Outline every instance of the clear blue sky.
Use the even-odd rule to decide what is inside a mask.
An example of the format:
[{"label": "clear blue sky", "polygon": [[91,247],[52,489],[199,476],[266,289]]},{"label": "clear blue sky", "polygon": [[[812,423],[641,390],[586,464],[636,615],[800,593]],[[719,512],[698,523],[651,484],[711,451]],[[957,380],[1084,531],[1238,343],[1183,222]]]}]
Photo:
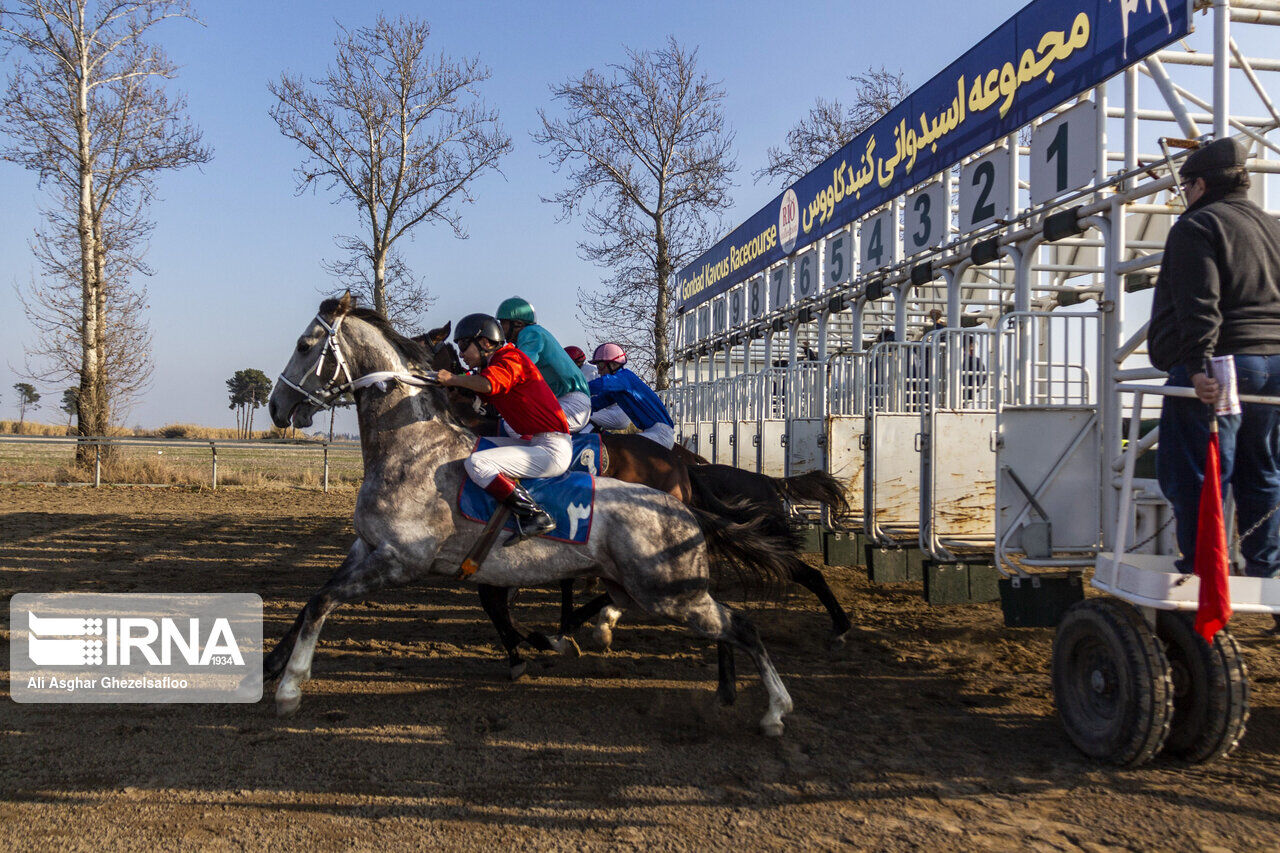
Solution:
[{"label": "clear blue sky", "polygon": [[[599,282],[602,272],[578,258],[579,223],[557,221],[558,207],[539,202],[563,185],[529,138],[551,84],[624,59],[624,47],[658,47],[669,33],[699,50],[700,65],[727,89],[726,118],[737,135],[736,207],[725,217],[724,231],[756,211],[779,188],[751,182],[751,173],[818,96],[843,98],[852,90],[846,76],[874,65],[903,70],[912,86],[921,84],[1024,5],[1022,0],[794,3],[760,2],[473,2],[380,4],[384,13],[423,15],[432,25],[434,49],[455,56],[479,56],[493,71],[484,92],[515,144],[499,175],[487,175],[474,186],[475,204],[463,209],[469,240],[457,240],[445,229],[421,228],[403,252],[437,298],[430,318],[440,323],[477,310],[492,311],[505,296],[521,294],[535,303],[540,320],[566,344],[595,344],[576,316],[576,289]],[[160,177],[160,201],[151,211],[157,224],[148,255],[155,370],[151,389],[124,421],[149,427],[175,422],[232,425],[224,381],[238,368],[255,367],[274,377],[288,358],[293,342],[331,283],[319,262],[334,255],[333,237],[351,228],[355,213],[325,193],[296,196],[293,170],[302,155],[271,121],[266,83],[285,70],[318,77],[331,59],[336,22],[355,27],[373,22],[378,5],[361,2],[255,2],[195,0],[205,27],[178,20],[153,31],[183,70],[174,85],[188,95],[190,114],[215,152],[211,165]],[[13,384],[32,335],[13,290],[36,271],[28,246],[42,197],[33,174],[0,162],[0,417],[17,417]],[[46,397],[35,419],[56,420],[60,388],[40,387]]]}]

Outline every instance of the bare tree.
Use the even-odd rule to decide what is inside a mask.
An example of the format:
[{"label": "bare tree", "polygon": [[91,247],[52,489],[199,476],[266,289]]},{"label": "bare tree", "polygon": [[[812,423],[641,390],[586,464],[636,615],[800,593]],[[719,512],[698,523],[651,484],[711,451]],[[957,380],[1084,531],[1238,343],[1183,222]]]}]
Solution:
[{"label": "bare tree", "polygon": [[[117,422],[150,385],[152,371],[150,326],[147,320],[148,289],[132,280],[134,273],[151,274],[139,258],[151,231],[151,223],[141,219],[139,209],[125,210],[115,208],[95,225],[95,270],[100,283],[101,330],[111,330],[96,341],[97,366],[104,393],[106,423]],[[27,318],[36,333],[34,339],[24,345],[24,375],[51,384],[80,379],[82,361],[83,299],[78,240],[74,211],[60,215],[51,210],[43,210],[44,221],[30,245],[43,273],[17,292]],[[77,405],[74,414],[79,415],[77,385]]]},{"label": "bare tree", "polygon": [[910,92],[902,72],[894,73],[882,68],[868,68],[863,74],[851,75],[848,79],[855,83],[851,106],[846,107],[838,100],[818,99],[805,118],[801,119],[787,134],[785,147],[770,147],[767,151],[767,165],[753,173],[755,181],[776,179],[783,187],[802,177],[900,103]]},{"label": "bare tree", "polygon": [[491,75],[476,59],[457,60],[427,54],[428,23],[403,16],[393,22],[380,15],[372,27],[340,30],[335,42],[336,58],[325,77],[309,81],[286,73],[268,88],[278,101],[270,110],[282,133],[305,149],[306,156],[298,171],[298,192],[322,184],[344,200],[354,201],[363,224],[361,234],[336,238],[346,256],[326,265],[331,273],[370,298],[374,308],[403,327],[411,327],[429,303],[427,292],[396,251],[396,241],[423,222],[445,223],[460,238],[465,238],[459,206],[473,200],[469,188],[478,175],[496,167],[500,158],[511,149],[511,140],[500,128],[496,111],[485,108],[477,89]]},{"label": "bare tree", "polygon": [[568,165],[568,187],[547,201],[559,204],[565,218],[582,212],[584,229],[597,240],[578,244],[583,257],[614,272],[597,290],[582,293],[584,320],[635,351],[639,367],[651,369],[656,388],[669,386],[671,322],[672,272],[705,246],[709,220],[729,206],[728,190],[735,163],[731,153],[733,137],[723,114],[724,89],[697,69],[697,54],[668,37],[665,47],[652,51],[627,50],[627,64],[609,66],[604,73],[591,69],[578,78],[552,88],[553,99],[563,105],[563,116],[552,119],[540,108],[541,129],[533,134],[558,172]]},{"label": "bare tree", "polygon": [[[167,96],[160,81],[175,76],[176,67],[159,47],[144,40],[153,26],[169,18],[196,19],[184,0],[112,0],[90,7],[89,0],[0,0],[0,40],[21,51],[0,109],[0,119],[13,144],[0,150],[0,157],[35,171],[57,201],[46,217],[48,231],[38,239],[58,245],[51,252],[67,270],[74,270],[79,284],[80,318],[68,331],[79,355],[79,434],[106,434],[112,413],[108,363],[113,349],[122,346],[110,321],[124,312],[108,310],[110,265],[127,254],[119,248],[126,243],[133,259],[150,226],[141,213],[154,198],[157,173],[209,161],[211,155],[198,132],[186,119],[184,98]],[[73,222],[73,251],[66,251],[66,237]],[[124,236],[112,232],[113,226],[139,230]],[[28,312],[42,300],[30,299]]]}]

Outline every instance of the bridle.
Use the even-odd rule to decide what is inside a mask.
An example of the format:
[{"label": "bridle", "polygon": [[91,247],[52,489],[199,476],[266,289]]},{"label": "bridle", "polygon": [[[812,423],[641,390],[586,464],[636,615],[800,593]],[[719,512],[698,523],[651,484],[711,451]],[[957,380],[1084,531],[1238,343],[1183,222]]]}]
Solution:
[{"label": "bridle", "polygon": [[[376,385],[384,389],[391,380],[418,387],[425,387],[434,383],[434,373],[418,375],[400,371],[378,371],[359,377],[353,377],[340,345],[338,335],[345,314],[337,316],[331,324],[318,313],[314,320],[324,330],[326,337],[325,344],[318,355],[315,365],[303,373],[304,378],[308,373],[323,378],[325,356],[331,352],[335,360],[332,374],[316,394],[290,380],[283,372],[278,378],[281,383],[303,395],[308,401],[320,409],[328,409],[344,394]],[[345,378],[345,382],[339,382],[339,378]]]}]

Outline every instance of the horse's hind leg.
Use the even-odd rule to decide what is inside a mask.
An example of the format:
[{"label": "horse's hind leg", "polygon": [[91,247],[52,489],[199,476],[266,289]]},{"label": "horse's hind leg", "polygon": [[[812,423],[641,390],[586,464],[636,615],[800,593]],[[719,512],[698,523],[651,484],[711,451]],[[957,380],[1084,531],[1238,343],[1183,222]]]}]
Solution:
[{"label": "horse's hind leg", "polygon": [[577,626],[573,624],[574,606],[573,608],[575,579],[567,578],[560,581],[561,602],[560,623],[557,635],[551,641],[552,647],[561,654],[576,657],[580,656],[581,651],[577,643],[572,636]]},{"label": "horse's hind leg", "polygon": [[826,608],[832,620],[831,645],[837,647],[842,646],[853,624],[830,588],[822,572],[797,559],[792,564],[791,576],[794,581],[813,592]]},{"label": "horse's hind leg", "polygon": [[722,704],[727,706],[733,704],[736,700],[736,665],[734,659],[732,646],[724,641],[719,641],[717,645],[718,655],[718,671],[719,681],[717,692]]},{"label": "horse's hind leg", "polygon": [[580,627],[611,603],[612,597],[608,594],[600,594],[579,608],[573,608],[573,580],[563,580],[561,584],[562,599],[559,635],[553,642],[562,653],[568,651],[576,655],[581,653],[573,637]]},{"label": "horse's hind leg", "polygon": [[[393,552],[385,547],[370,551],[366,548],[355,548],[340,568],[307,603],[290,633],[296,635],[275,694],[277,713],[283,716],[296,711],[301,701],[301,686],[309,677],[316,643],[325,618],[340,604],[364,596],[389,584],[403,584],[412,579],[413,575],[406,571]],[[363,557],[357,555],[362,550]]]},{"label": "horse's hind leg", "polygon": [[[697,633],[742,649],[750,655],[755,663],[769,698],[768,709],[760,724],[762,732],[769,736],[780,736],[783,731],[783,716],[793,710],[793,703],[752,623],[744,615],[730,610],[714,600],[706,590],[696,594],[665,597],[647,602],[649,611],[689,627]],[[727,695],[722,683],[719,691],[722,699]],[[726,669],[722,655],[722,677]],[[732,675],[732,664],[726,667]]]}]

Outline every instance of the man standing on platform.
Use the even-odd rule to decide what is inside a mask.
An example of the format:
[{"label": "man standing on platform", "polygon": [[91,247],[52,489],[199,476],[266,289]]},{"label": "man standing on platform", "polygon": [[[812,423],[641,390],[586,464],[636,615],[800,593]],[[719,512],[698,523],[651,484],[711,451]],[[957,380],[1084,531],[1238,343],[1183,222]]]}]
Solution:
[{"label": "man standing on platform", "polygon": [[[1199,504],[1210,426],[1220,388],[1207,363],[1214,356],[1233,355],[1239,394],[1280,396],[1280,224],[1246,197],[1250,181],[1241,144],[1228,137],[1209,143],[1186,158],[1179,173],[1188,208],[1169,231],[1156,287],[1148,333],[1148,351],[1153,366],[1168,372],[1168,386],[1194,388],[1197,399],[1164,397],[1156,462],[1159,485],[1174,509],[1181,570],[1190,572],[1194,558]],[[1242,415],[1218,416],[1222,484],[1230,483],[1235,498],[1246,574],[1256,577],[1280,576],[1280,466],[1280,407],[1245,403]]]}]

